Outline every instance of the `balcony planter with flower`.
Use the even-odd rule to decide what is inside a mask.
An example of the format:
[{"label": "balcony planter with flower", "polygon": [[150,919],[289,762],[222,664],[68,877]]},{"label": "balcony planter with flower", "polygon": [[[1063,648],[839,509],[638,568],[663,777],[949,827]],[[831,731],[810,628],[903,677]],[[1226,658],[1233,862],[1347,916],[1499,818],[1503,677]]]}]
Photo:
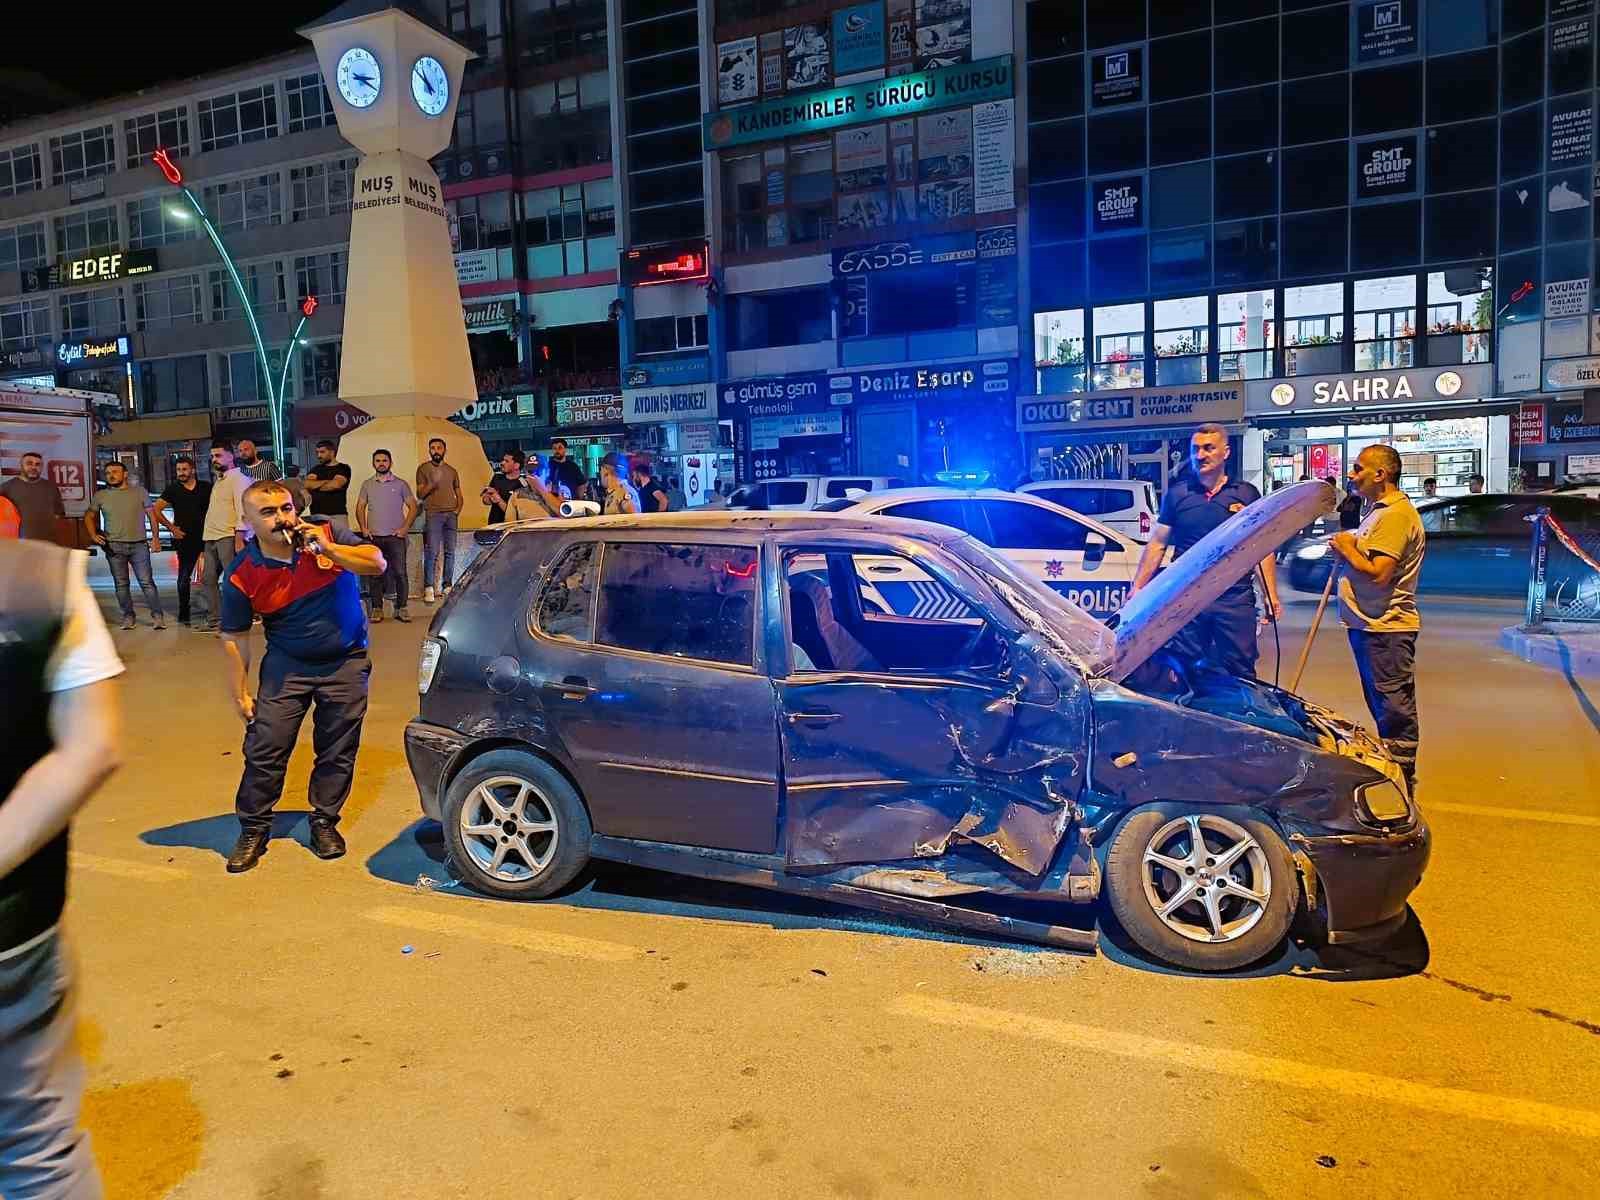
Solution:
[{"label": "balcony planter with flower", "polygon": [[1057,344],[1053,357],[1036,361],[1036,368],[1039,373],[1039,389],[1042,394],[1080,392],[1084,390],[1084,355],[1081,345],[1067,341]]},{"label": "balcony planter with flower", "polygon": [[1480,349],[1486,337],[1485,331],[1466,321],[1444,321],[1432,323],[1428,328],[1427,341],[1428,364],[1433,365],[1450,365],[1479,360]]},{"label": "balcony planter with flower", "polygon": [[1200,383],[1206,380],[1206,350],[1199,340],[1191,336],[1183,336],[1164,346],[1158,346],[1156,368],[1156,386],[1173,386]]},{"label": "balcony planter with flower", "polygon": [[1287,344],[1288,374],[1295,375],[1337,374],[1343,370],[1343,338],[1335,335],[1319,334],[1300,338]]}]

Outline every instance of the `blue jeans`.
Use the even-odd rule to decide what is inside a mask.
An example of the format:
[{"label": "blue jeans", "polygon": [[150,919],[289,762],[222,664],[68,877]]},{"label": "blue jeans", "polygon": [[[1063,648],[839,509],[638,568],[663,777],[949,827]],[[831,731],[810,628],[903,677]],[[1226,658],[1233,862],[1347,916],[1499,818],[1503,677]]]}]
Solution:
[{"label": "blue jeans", "polygon": [[442,587],[449,588],[453,583],[458,515],[453,512],[430,512],[425,517],[423,555],[424,587],[435,587],[435,566],[441,544],[443,548],[443,564]]},{"label": "blue jeans", "polygon": [[107,541],[105,549],[122,618],[132,620],[135,614],[129,579],[130,564],[154,619],[162,619],[164,614],[159,593],[154,582],[148,542]]}]

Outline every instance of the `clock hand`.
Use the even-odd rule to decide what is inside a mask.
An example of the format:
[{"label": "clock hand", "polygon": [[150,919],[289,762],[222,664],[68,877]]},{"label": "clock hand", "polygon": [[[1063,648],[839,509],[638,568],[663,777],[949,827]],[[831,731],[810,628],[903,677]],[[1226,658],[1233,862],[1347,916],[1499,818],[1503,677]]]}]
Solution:
[{"label": "clock hand", "polygon": [[358,82],[371,86],[373,85],[373,79],[369,76],[358,74],[353,74],[352,78]]}]

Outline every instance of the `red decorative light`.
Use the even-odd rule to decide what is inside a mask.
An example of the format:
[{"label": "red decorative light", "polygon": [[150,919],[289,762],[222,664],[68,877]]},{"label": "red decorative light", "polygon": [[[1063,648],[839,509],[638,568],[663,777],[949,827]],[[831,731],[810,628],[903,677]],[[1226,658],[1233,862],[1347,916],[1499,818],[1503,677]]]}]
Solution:
[{"label": "red decorative light", "polygon": [[162,172],[168,182],[175,186],[181,186],[184,178],[180,169],[170,156],[166,148],[158,148],[152,154],[152,160]]},{"label": "red decorative light", "polygon": [[1515,304],[1532,292],[1535,286],[1532,281],[1524,281],[1513,293],[1510,299],[1510,304]]},{"label": "red decorative light", "polygon": [[319,303],[315,296],[306,296],[301,304],[301,310],[304,316],[308,318],[312,316],[316,310]]},{"label": "red decorative light", "polygon": [[742,567],[737,567],[731,562],[725,564],[727,574],[734,577],[745,579],[752,577],[758,564],[753,561]]}]

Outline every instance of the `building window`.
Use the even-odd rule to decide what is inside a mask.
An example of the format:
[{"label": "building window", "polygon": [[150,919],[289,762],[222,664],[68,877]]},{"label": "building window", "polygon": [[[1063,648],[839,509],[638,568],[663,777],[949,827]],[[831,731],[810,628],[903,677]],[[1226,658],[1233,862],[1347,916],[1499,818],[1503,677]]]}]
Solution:
[{"label": "building window", "polygon": [[160,413],[208,408],[210,404],[205,354],[143,361],[139,364],[139,412],[144,413]]},{"label": "building window", "polygon": [[455,220],[458,252],[510,247],[514,240],[511,216],[512,193],[508,191],[464,197],[446,202],[446,208]]},{"label": "building window", "polygon": [[199,274],[180,274],[134,283],[133,288],[136,318],[140,330],[198,322],[202,319],[200,280]]},{"label": "building window", "polygon": [[284,80],[287,132],[294,133],[335,125],[336,120],[330,99],[318,71],[290,77]]},{"label": "building window", "polygon": [[569,169],[610,161],[609,77],[605,70],[536,84],[517,91],[519,145],[522,169],[526,174]]},{"label": "building window", "polygon": [[46,298],[36,298],[0,305],[0,350],[32,349],[51,341],[50,301]]},{"label": "building window", "polygon": [[126,329],[122,292],[117,286],[103,289],[62,294],[59,301],[61,320],[60,327],[62,339],[69,341],[118,334]]},{"label": "building window", "polygon": [[[264,402],[268,393],[262,375],[259,356],[253,351],[237,351],[219,356],[219,398],[222,406],[255,404]],[[275,370],[281,371],[281,360],[271,363]]]},{"label": "building window", "polygon": [[1273,352],[1276,342],[1275,297],[1271,290],[1256,290],[1218,296],[1218,340],[1219,360],[1218,379],[1225,380],[1267,378],[1273,375]]},{"label": "building window", "polygon": [[[255,313],[281,313],[287,311],[286,283],[282,263],[276,259],[239,265],[239,273]],[[208,273],[207,282],[209,288],[213,321],[225,321],[243,317],[237,291],[229,274],[222,268],[213,268]]]},{"label": "building window", "polygon": [[297,257],[294,261],[298,301],[314,295],[323,304],[342,305],[345,300],[347,257],[346,251],[331,251],[326,253]]},{"label": "building window", "polygon": [[787,290],[734,296],[729,307],[730,350],[755,350],[776,346],[813,345],[830,340],[833,336],[829,290],[825,287],[806,287]]},{"label": "building window", "polygon": [[1144,307],[1142,303],[1134,303],[1094,309],[1094,360],[1093,389],[1137,388],[1145,386],[1145,340]]},{"label": "building window", "polygon": [[787,238],[789,244],[804,244],[831,240],[834,235],[834,165],[832,140],[821,143],[791,148],[788,155],[787,196],[788,207]]},{"label": "building window", "polygon": [[200,100],[197,106],[200,138],[201,153],[240,144],[261,141],[278,136],[277,100],[273,86],[269,84],[221,96]]},{"label": "building window", "polygon": [[0,196],[8,196],[39,189],[42,185],[40,155],[37,145],[29,143],[0,151]]},{"label": "building window", "polygon": [[342,341],[321,342],[302,349],[300,359],[300,377],[302,385],[302,393],[305,397],[337,395],[342,354]]},{"label": "building window", "polygon": [[316,219],[350,211],[353,182],[357,161],[354,157],[344,157],[291,168],[289,173],[291,188],[291,223]]},{"label": "building window", "polygon": [[124,123],[124,134],[127,168],[131,170],[147,162],[156,149],[163,148],[181,155],[188,155],[190,147],[190,140],[187,110],[180,106],[126,119]]},{"label": "building window", "polygon": [[103,208],[77,211],[53,218],[57,256],[64,258],[87,255],[92,252],[117,249],[121,243],[116,207],[107,206]]},{"label": "building window", "polygon": [[1207,378],[1207,354],[1209,350],[1208,296],[1202,296],[1156,301],[1154,305],[1154,340],[1156,359],[1156,386],[1166,386],[1205,382]]},{"label": "building window", "polygon": [[276,172],[206,186],[203,192],[205,204],[219,230],[226,233],[282,223],[282,196],[279,176]]},{"label": "building window", "polygon": [[[503,55],[502,9],[500,0],[448,0],[446,7],[447,25],[452,37],[474,51],[479,56],[474,66],[501,62]],[[536,0],[533,6],[536,10],[554,9],[559,12],[575,7],[572,0]],[[525,15],[519,8],[519,25]],[[543,14],[536,12],[535,17]]]},{"label": "building window", "polygon": [[19,271],[42,265],[46,262],[45,224],[41,221],[0,228],[0,272]]},{"label": "building window", "polygon": [[532,278],[554,278],[616,268],[615,215],[613,182],[607,179],[523,193],[524,234],[528,249],[528,271]]},{"label": "building window", "polygon": [[1343,369],[1343,347],[1345,332],[1343,285],[1336,283],[1287,288],[1284,294],[1285,313],[1284,344],[1287,349],[1285,361],[1287,375],[1309,375],[1337,373]]},{"label": "building window", "polygon": [[633,322],[634,351],[637,356],[707,348],[708,344],[707,316],[697,316],[646,318]]},{"label": "building window", "polygon": [[1416,308],[1416,275],[1403,275],[1356,281],[1354,287],[1355,370],[1359,371],[1401,369],[1413,364],[1414,327]]},{"label": "building window", "polygon": [[1427,280],[1427,315],[1428,361],[1431,366],[1489,361],[1491,332],[1494,323],[1493,267],[1483,266],[1429,273]]},{"label": "building window", "polygon": [[506,92],[503,87],[460,94],[457,104],[454,139],[451,146],[457,151],[476,148],[504,146],[507,142]]},{"label": "building window", "polygon": [[[126,211],[128,228],[128,246],[132,249],[147,249],[189,240],[197,236],[197,224],[185,210],[177,207],[180,202],[165,192],[159,195],[128,202]],[[189,216],[187,220],[180,218],[179,213]]]},{"label": "building window", "polygon": [[1084,312],[1081,308],[1061,311],[1037,313],[1034,318],[1035,352],[1038,391],[1042,394],[1083,391],[1085,384],[1084,351]]},{"label": "building window", "polygon": [[58,184],[110,173],[115,170],[116,152],[113,126],[107,125],[93,127],[50,139],[53,181]]}]

